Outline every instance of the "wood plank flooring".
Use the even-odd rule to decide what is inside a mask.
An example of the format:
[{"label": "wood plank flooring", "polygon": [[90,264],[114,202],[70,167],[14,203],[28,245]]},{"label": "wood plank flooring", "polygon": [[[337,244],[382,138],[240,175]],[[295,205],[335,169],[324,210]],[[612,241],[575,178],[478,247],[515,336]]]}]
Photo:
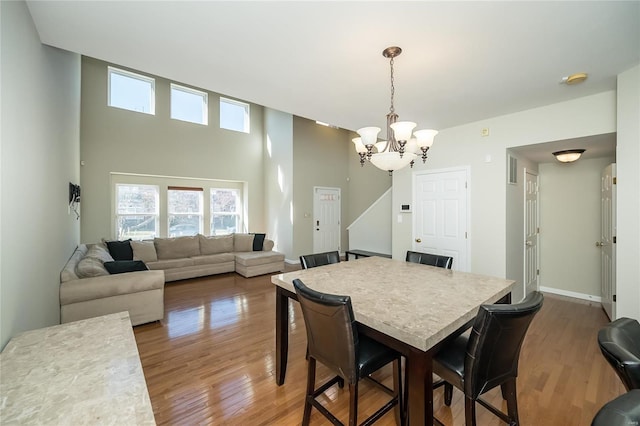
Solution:
[{"label": "wood plank flooring", "polygon": [[[247,279],[233,273],[166,284],[165,289],[165,317],[163,321],[134,327],[134,331],[156,421],[160,425],[298,425],[302,417],[307,365],[305,360],[306,338],[301,312],[297,303],[291,302],[294,308],[290,320],[289,363],[285,385],[278,387],[275,383],[275,291],[269,275]],[[622,384],[600,353],[596,338],[597,330],[608,322],[599,305],[546,294],[545,304],[530,328],[521,353],[518,383],[518,396],[521,424],[525,426],[556,426],[589,425],[596,412],[603,404],[624,392]],[[464,425],[463,395],[456,390],[451,408],[443,405],[443,388],[434,391],[435,416],[448,426]],[[387,395],[365,380],[361,385],[359,404],[360,421],[386,402]],[[324,404],[345,422],[348,416],[348,390],[334,387],[324,395]],[[478,424],[490,426],[505,424],[478,405]],[[506,410],[498,389],[484,395],[489,402]],[[314,409],[311,425],[324,425],[328,422]],[[391,368],[380,371],[379,378],[391,385]],[[395,425],[393,413],[389,413],[376,424]],[[319,364],[317,381],[328,378],[329,372]]]}]

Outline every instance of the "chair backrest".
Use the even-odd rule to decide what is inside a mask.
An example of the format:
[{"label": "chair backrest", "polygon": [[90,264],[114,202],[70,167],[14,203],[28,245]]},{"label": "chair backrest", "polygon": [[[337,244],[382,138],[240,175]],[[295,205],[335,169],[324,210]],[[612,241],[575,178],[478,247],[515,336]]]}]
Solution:
[{"label": "chair backrest", "polygon": [[350,297],[329,294],[318,292],[305,286],[301,280],[295,279],[293,284],[301,306],[307,333],[309,356],[314,358],[341,376],[350,383],[358,383],[358,373],[356,363],[359,339]]},{"label": "chair backrest", "polygon": [[338,251],[333,251],[331,252],[327,252],[314,254],[304,255],[300,256],[300,262],[303,269],[306,269],[340,262],[340,257]]},{"label": "chair backrest", "polygon": [[433,254],[423,253],[412,251],[407,251],[406,258],[407,262],[417,263],[449,269],[451,269],[453,262],[453,258],[448,256],[438,255]]},{"label": "chair backrest", "polygon": [[627,390],[636,389],[640,389],[640,325],[637,320],[626,318],[620,318],[607,325],[598,332],[598,341],[601,351],[606,359],[614,369],[624,384]]},{"label": "chair backrest", "polygon": [[465,394],[476,398],[488,390],[504,382],[505,378],[517,376],[519,356],[521,347],[530,324],[537,312],[541,309],[544,298],[541,292],[533,291],[521,303],[509,305],[505,304],[481,305],[475,320],[468,343],[465,360],[465,376],[464,380]]}]

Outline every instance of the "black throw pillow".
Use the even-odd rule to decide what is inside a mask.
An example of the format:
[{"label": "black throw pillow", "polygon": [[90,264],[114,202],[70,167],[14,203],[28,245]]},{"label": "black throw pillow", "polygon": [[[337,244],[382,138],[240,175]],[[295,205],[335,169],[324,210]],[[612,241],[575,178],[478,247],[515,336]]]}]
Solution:
[{"label": "black throw pillow", "polygon": [[121,241],[107,241],[106,243],[109,251],[111,255],[115,261],[123,261],[127,260],[129,261],[133,260],[133,251],[130,243],[131,239]]},{"label": "black throw pillow", "polygon": [[125,260],[121,261],[110,261],[104,262],[104,266],[107,271],[111,274],[118,274],[122,273],[140,271],[144,271],[148,270],[147,266],[143,261],[137,260]]},{"label": "black throw pillow", "polygon": [[253,244],[253,251],[262,251],[263,247],[263,245],[266,234],[262,233],[256,233],[252,235],[254,235]]}]

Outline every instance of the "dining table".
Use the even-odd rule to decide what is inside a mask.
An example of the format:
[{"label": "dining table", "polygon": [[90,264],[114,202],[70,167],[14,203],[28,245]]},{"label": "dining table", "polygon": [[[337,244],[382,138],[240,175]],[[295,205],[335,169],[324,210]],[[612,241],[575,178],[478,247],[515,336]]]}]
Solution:
[{"label": "dining table", "polygon": [[457,271],[404,261],[373,256],[355,260],[274,275],[271,279],[276,288],[276,384],[284,385],[288,355],[289,315],[289,299],[297,300],[292,280],[299,279],[307,286],[319,292],[350,296],[354,314],[360,332],[400,352],[406,359],[406,375],[408,382],[408,425],[434,425],[432,359],[444,342],[465,330],[476,316],[481,304],[510,303],[510,295],[515,281],[497,277]]}]

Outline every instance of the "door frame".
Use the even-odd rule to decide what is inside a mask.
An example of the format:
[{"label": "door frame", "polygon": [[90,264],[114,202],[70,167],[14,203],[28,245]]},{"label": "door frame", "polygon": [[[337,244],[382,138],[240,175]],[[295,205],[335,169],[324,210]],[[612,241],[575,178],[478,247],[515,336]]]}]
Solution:
[{"label": "door frame", "polygon": [[412,176],[412,206],[414,206],[412,216],[412,249],[415,249],[415,244],[417,224],[417,208],[415,208],[417,199],[417,181],[419,176],[434,174],[441,174],[455,172],[464,172],[466,181],[466,240],[466,244],[467,260],[462,271],[471,271],[471,244],[472,234],[470,230],[471,218],[471,179],[470,166],[462,166],[458,167],[444,168],[439,169],[419,170],[413,171]]},{"label": "door frame", "polygon": [[312,234],[312,241],[313,253],[317,252],[316,249],[316,235],[315,228],[316,230],[315,221],[316,221],[317,205],[316,206],[318,190],[334,190],[338,192],[338,216],[339,220],[338,233],[338,243],[339,251],[343,251],[342,244],[341,236],[342,224],[342,205],[341,188],[339,187],[313,186],[313,219],[311,224]]}]

